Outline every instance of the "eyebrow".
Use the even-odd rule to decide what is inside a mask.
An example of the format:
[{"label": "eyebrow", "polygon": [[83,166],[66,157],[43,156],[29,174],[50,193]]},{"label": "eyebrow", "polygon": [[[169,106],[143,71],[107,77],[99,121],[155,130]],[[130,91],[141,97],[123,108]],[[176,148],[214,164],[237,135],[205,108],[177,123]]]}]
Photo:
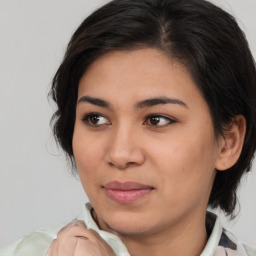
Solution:
[{"label": "eyebrow", "polygon": [[[187,104],[180,100],[175,98],[162,97],[158,97],[156,98],[152,98],[148,99],[138,102],[135,104],[135,108],[140,109],[148,107],[152,107],[158,105],[171,104],[175,104],[188,108]],[[105,108],[112,108],[111,104],[108,102],[102,99],[92,97],[88,96],[83,96],[78,100],[78,104],[83,102],[87,102],[91,104]]]},{"label": "eyebrow", "polygon": [[110,103],[107,102],[107,101],[97,98],[87,96],[83,96],[79,99],[78,103],[85,102],[91,103],[91,104],[106,108],[110,108]]},{"label": "eyebrow", "polygon": [[136,108],[140,108],[151,107],[156,105],[171,104],[177,104],[184,107],[188,108],[187,104],[180,100],[175,98],[161,97],[157,97],[159,98],[154,98],[148,99],[141,101],[136,104]]}]

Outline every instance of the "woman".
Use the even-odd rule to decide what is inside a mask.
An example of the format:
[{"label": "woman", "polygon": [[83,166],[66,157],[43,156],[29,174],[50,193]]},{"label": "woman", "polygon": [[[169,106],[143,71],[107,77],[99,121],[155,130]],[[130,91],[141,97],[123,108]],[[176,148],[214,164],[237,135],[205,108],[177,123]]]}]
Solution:
[{"label": "woman", "polygon": [[251,247],[240,243],[222,227],[217,216],[206,211],[208,206],[221,209],[233,218],[237,200],[236,191],[243,174],[249,171],[255,150],[254,135],[256,131],[256,73],[254,61],[245,38],[233,17],[205,0],[114,0],[93,13],[84,21],[73,35],[62,63],[55,76],[50,94],[58,106],[53,118],[55,136],[80,176],[81,182],[90,201],[86,206],[82,215],[75,221],[66,225],[34,233],[18,241],[1,255],[47,255],[51,256],[88,255],[204,255],[240,255],[256,255],[256,251]]}]

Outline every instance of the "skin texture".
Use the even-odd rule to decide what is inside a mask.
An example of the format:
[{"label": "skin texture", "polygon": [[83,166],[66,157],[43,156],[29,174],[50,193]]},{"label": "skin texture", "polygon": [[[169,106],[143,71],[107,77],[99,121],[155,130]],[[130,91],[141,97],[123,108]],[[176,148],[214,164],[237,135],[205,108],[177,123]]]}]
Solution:
[{"label": "skin texture", "polygon": [[115,254],[111,248],[107,244],[95,231],[87,229],[82,221],[74,221],[69,224],[59,231],[58,235],[51,245],[47,253],[47,256],[53,256],[51,255],[60,256],[69,256],[73,255],[80,256],[84,256],[86,251],[88,253],[85,255],[94,256],[102,255],[109,256],[115,256]]},{"label": "skin texture", "polygon": [[[126,245],[131,255],[170,255],[170,250],[174,256],[198,255],[202,252],[207,240],[207,235],[205,227],[205,214],[210,193],[217,169],[224,170],[232,166],[237,160],[241,151],[245,129],[245,119],[241,116],[237,116],[233,121],[224,137],[216,138],[208,106],[185,67],[178,63],[167,59],[163,53],[154,49],[138,49],[140,50],[111,52],[101,57],[91,64],[81,79],[79,84],[76,117],[73,139],[73,150],[78,172],[83,186],[94,209],[99,228],[118,235]],[[149,193],[129,203],[119,203],[109,197],[106,192],[105,185],[112,181],[124,182],[131,181],[141,183],[152,188]],[[137,103],[150,99],[167,97],[173,99],[171,103],[147,105]],[[81,100],[84,96],[100,99],[108,104],[95,105],[95,101]]]}]

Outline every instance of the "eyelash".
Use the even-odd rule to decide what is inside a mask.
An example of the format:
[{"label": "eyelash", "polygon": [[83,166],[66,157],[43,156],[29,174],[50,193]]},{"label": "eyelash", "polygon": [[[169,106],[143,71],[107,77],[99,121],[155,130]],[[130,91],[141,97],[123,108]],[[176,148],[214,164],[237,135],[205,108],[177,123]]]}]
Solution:
[{"label": "eyelash", "polygon": [[[107,118],[102,115],[98,113],[88,113],[90,114],[86,114],[82,119],[82,121],[83,121],[88,125],[94,127],[99,127],[103,125],[103,124],[93,124],[90,119],[90,118],[95,117],[99,117],[97,118],[101,117],[105,118],[107,120],[109,119]],[[109,122],[109,124],[104,124],[104,125],[108,125],[112,123]]]},{"label": "eyelash", "polygon": [[[153,127],[157,127],[162,128],[160,127],[165,127],[176,122],[178,122],[174,119],[161,114],[151,114],[147,116],[146,116],[144,121],[143,124],[144,125],[148,125]],[[110,125],[111,123],[108,119],[108,118],[98,113],[88,113],[90,114],[86,114],[82,119],[82,121],[86,123],[86,125],[88,125],[94,127],[100,127],[104,125]],[[164,120],[168,122],[167,123],[163,125],[159,125],[149,124],[148,122],[151,118],[166,119]],[[93,125],[92,120],[89,119],[94,117],[99,118],[101,118],[102,117],[106,119],[108,122],[109,123],[99,124],[94,124]]]},{"label": "eyelash", "polygon": [[161,118],[166,120],[167,122],[166,124],[162,125],[156,125],[148,124],[151,126],[158,126],[159,128],[164,127],[165,127],[178,121],[176,121],[176,120],[170,117],[164,116],[166,115],[158,114],[151,114],[147,116],[146,115],[145,122],[144,120],[143,124],[147,124],[147,120],[148,122],[150,118],[159,118],[159,119]]}]

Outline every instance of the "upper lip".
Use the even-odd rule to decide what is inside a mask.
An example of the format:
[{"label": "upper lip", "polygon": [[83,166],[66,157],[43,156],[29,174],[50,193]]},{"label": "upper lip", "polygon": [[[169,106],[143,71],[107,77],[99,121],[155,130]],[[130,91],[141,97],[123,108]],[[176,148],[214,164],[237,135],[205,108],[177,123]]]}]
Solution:
[{"label": "upper lip", "polygon": [[104,188],[114,190],[121,190],[125,191],[134,190],[151,189],[153,189],[153,186],[147,185],[140,183],[131,181],[123,182],[115,181],[111,181],[103,186]]}]

